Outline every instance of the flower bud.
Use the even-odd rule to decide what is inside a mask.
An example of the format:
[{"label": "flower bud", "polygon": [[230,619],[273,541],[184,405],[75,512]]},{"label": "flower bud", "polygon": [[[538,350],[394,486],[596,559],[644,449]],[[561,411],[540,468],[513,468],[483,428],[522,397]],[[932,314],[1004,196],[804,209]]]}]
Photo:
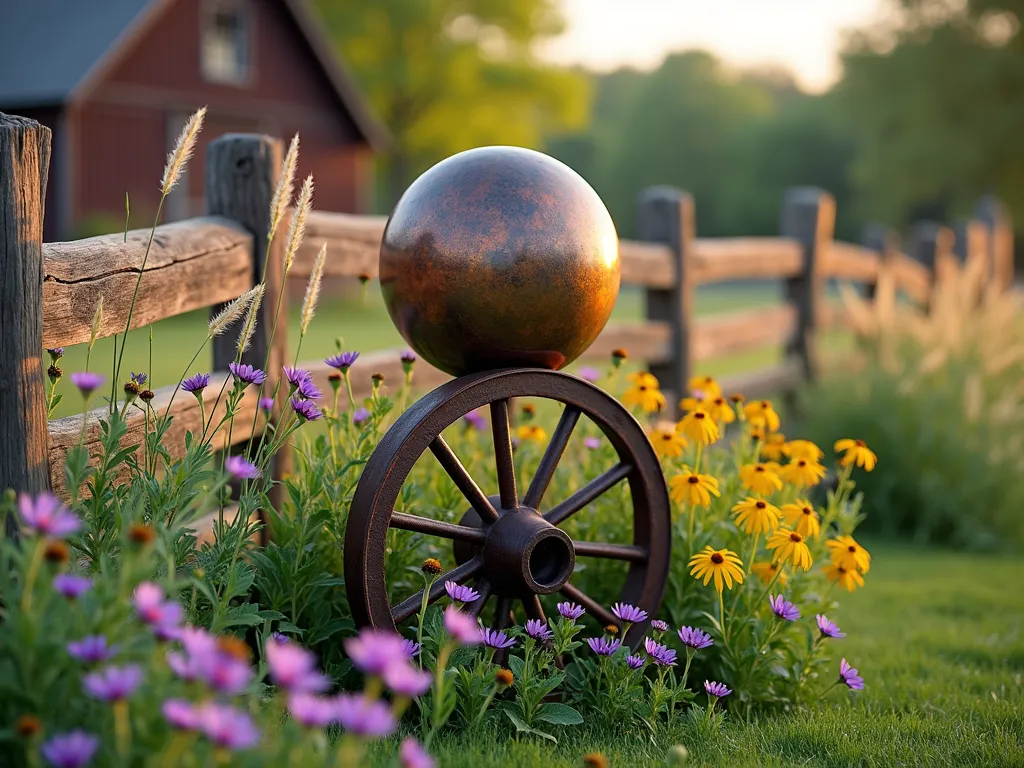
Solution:
[{"label": "flower bud", "polygon": [[429,575],[440,575],[442,572],[442,566],[439,560],[433,558],[429,558],[424,560],[421,566],[422,572]]},{"label": "flower bud", "polygon": [[622,348],[615,348],[611,354],[613,367],[618,369],[628,357],[628,353],[626,349]]},{"label": "flower bud", "polygon": [[22,715],[17,720],[15,724],[15,731],[20,738],[29,739],[43,731],[43,724],[39,718],[33,715]]},{"label": "flower bud", "polygon": [[70,551],[67,545],[63,541],[57,540],[53,540],[46,543],[43,555],[46,561],[56,565],[62,565],[66,563],[70,560]]},{"label": "flower bud", "polygon": [[60,379],[63,375],[62,369],[55,364],[53,364],[48,367],[47,372],[49,378],[51,382],[55,382]]}]

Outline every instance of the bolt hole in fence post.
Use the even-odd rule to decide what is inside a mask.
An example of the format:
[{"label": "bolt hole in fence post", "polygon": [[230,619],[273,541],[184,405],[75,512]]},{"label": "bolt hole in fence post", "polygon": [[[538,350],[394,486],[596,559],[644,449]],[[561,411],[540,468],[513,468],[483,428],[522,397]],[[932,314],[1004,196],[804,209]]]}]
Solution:
[{"label": "bolt hole in fence post", "polygon": [[[263,393],[271,393],[287,359],[287,307],[283,304],[281,320],[271,340],[271,332],[275,325],[273,315],[278,303],[278,293],[282,290],[283,240],[279,238],[268,248],[267,238],[271,199],[278,180],[283,153],[282,141],[268,136],[248,134],[227,134],[211,142],[206,149],[206,205],[208,214],[232,219],[250,232],[253,238],[252,286],[264,280],[266,288],[251,346],[242,355],[241,362],[260,368],[267,366],[267,380]],[[236,340],[233,334],[226,334],[213,339],[213,370],[223,373],[236,356]],[[290,451],[285,445],[275,456],[272,469],[275,479],[280,479],[289,469]],[[250,433],[251,421],[246,419],[236,425],[238,437],[242,438]],[[275,506],[282,502],[282,488],[276,484],[269,495]],[[273,418],[278,419],[287,392],[279,392]],[[210,310],[215,315],[223,307],[217,306]],[[265,527],[260,535],[265,540]],[[266,522],[261,510],[261,521]]]},{"label": "bolt hole in fence post", "polygon": [[[43,272],[42,241],[44,204],[50,156],[51,131],[32,120],[0,113],[0,491],[11,488],[19,492],[37,493],[49,489],[48,438],[42,354]],[[13,520],[8,519],[9,532],[14,535]]]}]

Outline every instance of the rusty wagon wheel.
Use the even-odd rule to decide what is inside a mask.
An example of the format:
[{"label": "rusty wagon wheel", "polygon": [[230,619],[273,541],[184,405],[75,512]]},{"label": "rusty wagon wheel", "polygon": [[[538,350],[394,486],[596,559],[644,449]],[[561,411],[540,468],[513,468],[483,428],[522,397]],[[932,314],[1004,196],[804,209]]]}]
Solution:
[{"label": "rusty wagon wheel", "polygon": [[[497,629],[508,627],[513,601],[521,601],[528,617],[544,619],[539,595],[560,592],[565,598],[578,603],[603,624],[619,624],[609,609],[570,583],[576,558],[606,558],[630,563],[619,599],[643,608],[653,617],[659,606],[667,578],[670,550],[670,508],[666,486],[657,457],[640,425],[622,405],[604,391],[572,375],[548,370],[519,368],[469,374],[443,384],[410,407],[388,431],[368,461],[354,495],[345,536],[345,579],[351,608],[358,624],[391,629],[420,612],[423,590],[392,606],[385,581],[385,552],[390,527],[452,540],[457,566],[434,581],[427,598],[431,603],[443,596],[445,580],[465,583],[472,579],[481,597],[468,608],[477,617],[491,598],[496,604],[492,626]],[[509,399],[515,397],[534,397],[560,402],[565,406],[528,488],[520,495],[514,472],[509,419]],[[465,497],[470,507],[458,524],[393,511],[401,488],[420,456],[429,449]],[[617,452],[618,463],[565,499],[545,499],[545,493],[580,416],[585,415],[599,427]],[[444,429],[482,405],[489,405],[500,495],[488,497],[471,477],[442,436]],[[633,508],[633,544],[574,541],[557,526],[623,481],[628,482]],[[635,626],[625,640],[635,644],[646,627]]]}]

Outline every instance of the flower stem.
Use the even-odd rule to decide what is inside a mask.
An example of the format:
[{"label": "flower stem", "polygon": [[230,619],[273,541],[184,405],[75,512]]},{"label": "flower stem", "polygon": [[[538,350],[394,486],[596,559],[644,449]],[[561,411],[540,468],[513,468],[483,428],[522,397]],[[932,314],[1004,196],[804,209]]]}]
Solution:
[{"label": "flower stem", "polygon": [[428,578],[425,573],[425,586],[418,616],[417,635],[417,643],[420,647],[420,652],[417,658],[420,670],[423,668],[423,656],[422,647],[423,627],[428,606],[429,592],[435,577],[431,574]]},{"label": "flower stem", "polygon": [[761,594],[753,604],[750,610],[744,618],[741,623],[744,623],[752,617],[756,611],[764,597],[768,595],[769,592],[780,576],[782,572],[782,566],[780,565],[772,579]]},{"label": "flower stem", "polygon": [[115,731],[118,753],[123,765],[129,764],[131,749],[131,729],[128,702],[125,698],[113,703],[113,708],[115,723]]},{"label": "flower stem", "polygon": [[22,603],[21,609],[22,613],[26,613],[30,610],[32,594],[34,589],[34,585],[42,560],[44,547],[41,539],[37,539],[33,551],[23,590]]}]

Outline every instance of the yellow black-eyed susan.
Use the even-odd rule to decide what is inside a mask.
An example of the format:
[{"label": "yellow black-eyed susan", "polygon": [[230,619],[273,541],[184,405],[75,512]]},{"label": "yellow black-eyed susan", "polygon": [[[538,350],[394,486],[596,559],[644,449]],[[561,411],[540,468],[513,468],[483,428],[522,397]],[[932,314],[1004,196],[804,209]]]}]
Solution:
[{"label": "yellow black-eyed susan", "polygon": [[751,565],[751,572],[756,575],[765,584],[770,584],[775,580],[780,587],[784,587],[788,581],[788,574],[786,574],[781,563],[773,562],[756,562]]},{"label": "yellow black-eyed susan", "polygon": [[656,454],[660,457],[674,458],[680,456],[687,444],[687,440],[671,426],[657,426],[650,432],[649,437]]},{"label": "yellow black-eyed susan", "polygon": [[834,451],[844,454],[839,461],[844,467],[853,464],[871,472],[877,464],[877,455],[869,449],[863,440],[841,439],[834,443]]},{"label": "yellow black-eyed susan", "polygon": [[708,412],[702,408],[697,408],[687,413],[680,421],[676,428],[688,438],[703,445],[708,445],[718,440],[720,435],[718,426]]},{"label": "yellow black-eyed susan", "polygon": [[521,441],[526,442],[530,441],[540,443],[544,442],[547,438],[547,434],[545,430],[536,424],[524,424],[517,428],[517,436]]},{"label": "yellow black-eyed susan", "polygon": [[689,466],[683,465],[680,472],[669,480],[671,499],[678,503],[686,503],[692,506],[710,507],[710,496],[720,497],[719,484],[717,478],[708,474],[700,474],[694,471]]},{"label": "yellow black-eyed susan", "polygon": [[786,528],[780,528],[768,539],[767,547],[774,550],[773,562],[789,563],[804,570],[809,570],[813,562],[812,556],[803,536],[796,531]]},{"label": "yellow black-eyed susan", "polygon": [[747,419],[752,425],[764,427],[767,432],[777,432],[780,426],[780,417],[769,400],[753,400],[744,405],[744,412]]},{"label": "yellow black-eyed susan", "polygon": [[813,505],[807,499],[797,499],[793,502],[784,505],[779,509],[788,526],[794,529],[806,539],[820,535],[820,521],[819,516]]},{"label": "yellow black-eyed susan", "polygon": [[770,496],[774,491],[782,489],[782,481],[776,470],[777,465],[761,462],[741,466],[738,471],[743,486],[749,489],[754,493],[761,496]]},{"label": "yellow black-eyed susan", "polygon": [[691,558],[689,562],[691,569],[690,574],[699,580],[703,579],[705,587],[713,578],[715,588],[720,594],[724,588],[732,589],[733,583],[740,584],[743,580],[742,562],[737,554],[727,549],[716,550],[708,544],[705,549]]},{"label": "yellow black-eyed susan", "polygon": [[864,586],[864,580],[862,575],[856,568],[848,569],[836,563],[833,563],[825,567],[824,572],[827,579],[836,583],[844,589],[851,592],[858,588]]},{"label": "yellow black-eyed susan", "polygon": [[801,458],[814,462],[820,462],[824,457],[824,452],[818,445],[811,441],[803,439],[795,439],[784,443],[782,449],[783,453],[792,460],[800,459]]},{"label": "yellow black-eyed susan", "polygon": [[747,534],[755,534],[768,533],[776,529],[779,524],[780,511],[777,507],[762,499],[757,499],[753,497],[749,497],[733,506],[732,510],[736,515],[736,524],[742,528]]},{"label": "yellow black-eyed susan", "polygon": [[870,570],[871,558],[870,553],[864,548],[851,536],[843,535],[826,541],[832,563],[840,565],[849,570],[858,570],[862,573],[866,573]]},{"label": "yellow black-eyed susan", "polygon": [[802,458],[791,460],[788,464],[781,467],[780,474],[783,480],[799,488],[811,487],[818,484],[825,476],[826,470],[824,466],[818,462]]}]

